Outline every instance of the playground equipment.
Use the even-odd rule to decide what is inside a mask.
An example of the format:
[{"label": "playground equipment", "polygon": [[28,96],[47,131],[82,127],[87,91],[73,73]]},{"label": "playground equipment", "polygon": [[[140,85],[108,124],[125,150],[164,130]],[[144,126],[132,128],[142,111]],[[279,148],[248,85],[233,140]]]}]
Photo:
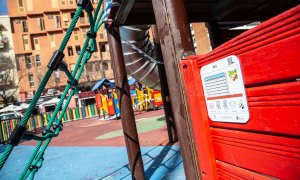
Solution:
[{"label": "playground equipment", "polygon": [[[52,138],[58,136],[60,131],[62,130],[62,119],[70,102],[73,95],[79,91],[77,85],[85,65],[96,48],[96,33],[104,22],[103,18],[104,10],[99,13],[102,2],[100,1],[92,15],[93,7],[90,1],[78,1],[78,8],[75,13],[68,29],[58,50],[54,52],[52,57],[48,64],[48,69],[27,110],[19,125],[14,130],[8,142],[8,145],[1,157],[0,162],[0,169],[1,169],[14,147],[18,145],[22,138],[33,139],[37,141],[36,149],[32,154],[21,175],[20,174],[20,179],[25,179],[31,175],[32,179],[35,174],[42,165],[44,158],[43,159],[44,152],[48,146]],[[50,119],[48,119],[48,124],[43,131],[42,136],[37,136],[27,132],[27,124],[35,106],[49,79],[54,70],[59,70],[64,71],[69,79],[68,84],[65,89],[60,100],[57,105]],[[90,24],[90,30],[87,34],[87,38],[84,44],[74,69],[71,74],[67,66],[63,61],[64,56],[63,52],[75,26],[83,10],[85,10],[88,15]],[[64,106],[62,107],[63,102],[67,95],[69,94]],[[62,111],[58,118],[56,118],[61,107]]]},{"label": "playground equipment", "polygon": [[[101,108],[99,108],[95,105],[89,105],[87,106],[83,106],[80,108],[75,108],[67,109],[64,114],[62,118],[62,123],[65,123],[73,121],[82,120],[89,118],[94,118],[101,119],[106,116],[103,112]],[[53,112],[48,112],[50,113],[44,113],[37,115],[32,115],[29,119],[27,125],[28,129],[26,129],[30,132],[34,132],[43,128],[48,125],[48,121],[52,118]],[[15,127],[20,123],[21,119],[6,119],[8,120],[4,120],[0,121],[0,143],[6,143],[9,139]],[[59,118],[62,112],[58,111],[56,118]]]},{"label": "playground equipment", "polygon": [[202,56],[189,56],[181,62],[191,115],[191,116],[202,176],[208,179],[228,178],[261,179],[277,178],[282,179],[298,179],[300,175],[300,162],[299,158],[300,141],[299,137],[300,133],[299,119],[300,115],[299,96],[300,81],[296,79],[300,76],[300,65],[299,61],[300,51],[300,5],[290,10],[269,20],[225,43],[206,55]]},{"label": "playground equipment", "polygon": [[[182,153],[186,179],[213,178],[249,178],[247,179],[277,177],[298,178],[299,174],[294,173],[299,166],[298,156],[299,146],[299,128],[297,118],[299,105],[294,102],[292,107],[288,106],[282,106],[283,102],[276,102],[282,100],[279,96],[285,92],[289,92],[292,96],[284,96],[283,100],[297,99],[298,82],[294,82],[283,88],[280,83],[271,87],[267,86],[280,82],[284,85],[293,78],[299,77],[299,63],[296,63],[295,58],[287,59],[283,64],[288,63],[288,69],[283,71],[276,67],[282,78],[271,74],[267,77],[261,78],[260,73],[251,73],[246,67],[246,75],[253,78],[245,79],[247,93],[261,93],[261,97],[254,97],[249,105],[251,119],[253,110],[257,110],[257,119],[248,123],[244,127],[240,124],[212,122],[208,120],[208,113],[202,109],[206,108],[200,80],[200,68],[208,62],[214,62],[223,56],[213,56],[215,52],[197,60],[193,60],[193,67],[195,71],[190,72],[196,77],[189,76],[196,82],[186,82],[187,72],[183,69],[189,69],[189,65],[185,68],[183,63],[182,70],[187,88],[182,85],[182,76],[179,66],[181,59],[189,59],[190,51],[194,51],[187,14],[194,20],[209,22],[210,32],[214,48],[221,42],[216,32],[220,29],[217,22],[221,20],[232,21],[242,20],[247,21],[264,20],[292,7],[299,3],[298,1],[278,1],[278,4],[270,1],[237,1],[233,0],[215,1],[152,0],[152,3],[144,3],[144,1],[113,1],[107,2],[107,26],[117,90],[120,101],[121,116],[131,174],[134,179],[145,179],[143,165],[132,107],[124,60],[120,35],[118,26],[125,23],[127,18],[137,24],[150,24],[156,21],[162,52],[166,74],[160,75],[160,79],[166,76],[170,93],[165,91],[163,94],[170,94],[169,98],[163,97],[166,101],[171,98],[173,115],[176,125]],[[59,50],[55,52],[49,64],[49,68],[28,109],[20,123],[16,128],[10,139],[7,147],[0,160],[1,169],[12,150],[20,141],[23,137],[37,140],[38,144],[22,173],[20,179],[24,179],[29,176],[33,177],[37,170],[42,166],[44,153],[52,138],[57,136],[62,129],[62,119],[72,95],[77,92],[77,84],[84,66],[94,49],[94,44],[95,33],[104,22],[102,18],[103,11],[98,15],[102,2],[100,1],[93,16],[91,12],[91,6],[89,1],[81,1]],[[26,133],[26,125],[36,103],[52,72],[58,68],[67,74],[70,82],[41,136]],[[74,70],[71,74],[62,62],[63,52],[73,29],[83,9],[87,12],[91,24],[87,39]],[[297,37],[293,43],[289,37],[274,46],[278,50],[286,42],[295,47],[299,44],[299,6],[289,13],[296,15],[295,18],[280,19],[287,23],[274,29],[270,28],[264,33],[285,31],[275,38],[269,38],[268,42],[276,42],[276,38],[280,39],[288,35],[295,33],[293,37]],[[266,101],[259,106],[268,106],[271,93],[276,94],[274,101],[283,109],[290,108],[292,114],[283,114],[291,121],[286,124],[278,123],[284,117],[275,115],[281,112],[275,108],[272,112],[260,114],[263,110],[250,107],[262,100]],[[220,141],[226,140],[230,142],[232,146],[242,143],[243,147],[234,147],[235,153],[224,143],[220,145]],[[56,118],[63,101],[70,89],[70,93],[61,114]],[[228,44],[216,50],[216,54],[223,52],[227,58]],[[239,76],[242,71],[233,71],[229,73],[234,82]],[[281,167],[280,173],[285,173],[286,168],[291,164],[296,167],[288,170],[289,174],[278,174],[274,171]],[[198,135],[197,123],[207,123],[201,125],[203,132]],[[260,65],[252,67],[260,72],[264,69],[270,70]],[[134,18],[140,13],[150,13],[144,18]],[[150,6],[150,8],[143,11],[135,11],[139,7]],[[277,56],[276,52],[264,58],[269,60]],[[293,51],[287,47],[288,53],[283,53],[286,59]],[[276,168],[266,162],[278,164],[277,169],[270,169],[269,166]],[[247,121],[249,117],[245,114],[239,120]],[[252,145],[252,150],[239,151],[248,147]],[[271,150],[273,154],[272,156],[263,156]],[[249,50],[254,57],[260,57],[258,53],[254,53]],[[237,137],[242,137],[237,142],[230,141]],[[188,106],[187,99],[189,103],[194,102],[194,107]],[[133,7],[135,3],[141,3],[142,6]],[[236,45],[234,41],[230,43],[237,46],[238,50],[243,48]],[[252,134],[256,134],[253,139],[247,139]],[[252,159],[248,158],[249,152],[253,153]],[[264,46],[268,50],[272,52],[272,47]],[[275,63],[279,63],[282,59],[274,59]],[[241,92],[242,96],[246,94],[241,87]],[[187,11],[184,7],[184,2],[188,5]],[[254,141],[256,138],[262,138],[262,141]],[[258,157],[268,157],[265,159],[255,159]],[[260,144],[267,145],[257,149]],[[201,114],[199,114],[197,108],[201,108]],[[207,141],[198,141],[202,137]],[[205,156],[201,153],[208,153],[210,156]],[[274,162],[273,158],[283,163]],[[238,106],[247,107],[245,103]],[[262,122],[257,120],[263,116]],[[257,46],[263,46],[258,41]],[[287,148],[282,152],[281,147]],[[294,29],[289,29],[285,27],[294,27]],[[245,67],[243,59],[241,65]],[[282,143],[274,145],[276,141]],[[209,158],[203,161],[202,157]],[[222,104],[228,108],[227,103]],[[252,37],[249,42],[257,37]],[[252,57],[248,57],[249,63]],[[200,15],[194,13],[199,11]],[[151,14],[154,9],[154,16]],[[148,56],[143,52],[143,56]],[[236,62],[234,58],[231,62]],[[198,115],[202,119],[197,119]],[[204,143],[204,148],[200,147]],[[263,162],[263,166],[258,164]]]},{"label": "playground equipment", "polygon": [[[112,92],[113,96],[109,98],[101,94],[95,94],[96,105],[91,105],[73,108],[68,108],[65,112],[62,119],[62,123],[64,123],[79,120],[83,120],[89,118],[96,118],[102,120],[107,120],[116,119],[120,117],[120,111],[118,98],[116,92]],[[159,91],[155,91],[151,89],[146,87],[146,95],[141,90],[136,89],[138,96],[132,98],[133,109],[137,111],[142,111],[155,110],[155,109],[163,106],[161,97],[161,93]],[[48,125],[48,121],[54,113],[50,112],[48,113],[43,113],[38,115],[34,115],[30,117],[28,123],[27,122],[28,131],[33,132],[42,128]],[[11,134],[16,126],[20,123],[20,119],[8,119],[0,121],[0,143],[5,143],[9,139]],[[57,117],[58,119],[62,111],[58,111]]]},{"label": "playground equipment", "polygon": [[[190,51],[194,51],[187,17],[188,15],[190,21],[201,21],[208,22],[209,33],[212,43],[212,48],[216,47],[234,36],[234,33],[227,29],[255,21],[263,21],[281,12],[299,4],[299,2],[293,1],[276,1],[280,4],[275,5],[270,1],[266,1],[262,4],[257,1],[205,1],[189,1],[175,0],[171,1],[163,0],[152,0],[152,6],[143,1],[126,1],[126,3],[121,2],[120,10],[115,12],[115,17],[112,18],[116,26],[124,24],[147,24],[156,23],[159,33],[164,61],[164,65],[167,72],[168,85],[169,87],[174,115],[178,132],[179,140],[181,144],[184,165],[187,179],[198,179],[199,177],[206,178],[206,172],[201,172],[201,168],[202,164],[197,162],[197,154],[202,152],[193,146],[195,140],[191,122],[189,117],[193,113],[197,113],[197,111],[189,113],[191,103],[187,106],[186,102],[185,89],[182,85],[182,75],[177,67],[182,58],[187,59],[188,56],[192,54]],[[196,88],[190,88],[188,92],[189,96],[195,95]],[[142,22],[135,17],[143,15]],[[152,12],[152,7],[154,11],[154,16],[149,16]],[[238,178],[235,176],[225,176],[228,178]],[[235,168],[237,164],[233,164],[230,168]],[[194,101],[200,101],[195,96]],[[231,73],[234,77],[235,72]],[[199,106],[193,106],[194,109]],[[124,4],[129,5],[129,7],[125,6]],[[294,23],[298,20],[294,19]],[[121,51],[114,51],[120,53]],[[184,7],[186,4],[186,10]],[[198,77],[200,72],[198,71]]]},{"label": "playground equipment", "polygon": [[131,98],[134,110],[142,111],[155,110],[163,106],[162,99],[160,91],[151,89],[147,87],[145,89],[146,93],[145,94],[142,90],[136,89],[135,88],[136,93],[136,97],[133,97]]},{"label": "playground equipment", "polygon": [[144,25],[142,26],[124,26],[120,27],[120,33],[122,41],[122,46],[126,68],[127,74],[133,77],[143,84],[151,88],[160,89],[160,83],[158,69],[157,64],[162,63],[151,59],[155,56],[154,50],[155,50],[153,45],[150,41],[149,33],[150,25]]}]

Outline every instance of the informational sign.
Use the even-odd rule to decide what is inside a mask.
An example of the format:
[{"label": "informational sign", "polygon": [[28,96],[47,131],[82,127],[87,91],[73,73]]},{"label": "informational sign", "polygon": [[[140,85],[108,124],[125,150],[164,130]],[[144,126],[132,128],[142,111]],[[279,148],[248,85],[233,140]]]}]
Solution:
[{"label": "informational sign", "polygon": [[240,64],[238,57],[233,55],[223,59],[217,61],[202,67],[200,71],[206,103],[208,113],[209,117],[212,121],[221,122],[242,123],[246,123],[249,119],[249,112],[243,79]]}]

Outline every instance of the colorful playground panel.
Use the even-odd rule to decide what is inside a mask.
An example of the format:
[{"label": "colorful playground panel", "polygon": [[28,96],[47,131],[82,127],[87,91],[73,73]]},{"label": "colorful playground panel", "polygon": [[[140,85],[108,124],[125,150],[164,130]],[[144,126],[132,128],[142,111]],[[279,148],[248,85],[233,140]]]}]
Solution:
[{"label": "colorful playground panel", "polygon": [[[300,64],[299,60],[300,54],[300,5],[288,11],[271,19],[225,43],[206,55],[202,56],[189,56],[181,62],[181,69],[183,73],[197,149],[201,172],[204,179],[233,179],[237,178],[248,179],[270,179],[274,178],[285,179],[300,179],[300,161],[299,157],[300,147],[300,128],[299,124],[300,110],[300,83],[298,79],[300,75]],[[243,99],[242,89],[237,97],[232,97],[233,93],[231,89],[225,89],[231,79],[242,78],[246,92],[246,97],[249,108],[249,119],[232,118],[229,111],[246,107],[246,103],[242,106],[235,106],[235,98],[240,98],[238,102]],[[216,73],[212,69],[220,66],[217,62],[225,58],[229,64],[240,62],[241,75],[232,71],[224,71],[224,76],[219,76],[213,84],[205,84],[204,80],[208,80],[207,76],[200,71],[206,67],[212,67],[211,74]],[[218,103],[210,100],[232,101],[232,107],[227,103],[227,113],[224,104],[220,104],[220,110],[216,110]],[[228,61],[233,54],[238,60]],[[209,88],[210,94],[207,93],[205,88]],[[216,114],[220,116],[208,116]],[[223,121],[225,116],[227,120]]]},{"label": "colorful playground panel", "polygon": [[[64,115],[62,121],[65,122],[69,121],[80,120],[88,118],[93,118],[98,117],[102,119],[113,117],[120,117],[120,111],[118,99],[116,93],[113,93],[113,98],[108,99],[104,95],[100,94],[96,94],[95,99],[97,104],[93,105],[83,106],[80,108],[72,108],[67,110]],[[133,101],[137,100],[136,104],[139,104],[140,108],[139,110],[148,110],[150,101],[154,102],[155,107],[159,107],[163,106],[161,98],[161,95],[159,91],[153,91],[149,91],[150,95],[146,94],[143,94],[138,97],[133,98]],[[49,113],[45,113],[38,115],[31,116],[28,122],[28,131],[34,131],[48,125],[48,121],[53,113],[51,112]],[[12,131],[20,121],[19,119],[13,119],[0,122],[0,143],[3,143],[7,141]],[[59,110],[57,116],[58,118],[61,113]]]},{"label": "colorful playground panel", "polygon": [[[99,117],[103,116],[103,112],[99,109],[94,105],[90,105],[88,106],[84,106],[80,108],[76,108],[70,109],[67,110],[63,117],[63,123],[70,121],[81,120],[88,118]],[[47,125],[49,120],[53,113],[51,112],[49,113],[44,113],[39,115],[35,115],[31,116],[27,124],[28,128],[28,131],[35,131],[44,127]],[[2,143],[6,142],[9,138],[13,130],[20,121],[20,119],[10,119],[12,120],[8,120],[0,121],[0,143]],[[62,113],[60,112],[59,111],[57,117]]]}]

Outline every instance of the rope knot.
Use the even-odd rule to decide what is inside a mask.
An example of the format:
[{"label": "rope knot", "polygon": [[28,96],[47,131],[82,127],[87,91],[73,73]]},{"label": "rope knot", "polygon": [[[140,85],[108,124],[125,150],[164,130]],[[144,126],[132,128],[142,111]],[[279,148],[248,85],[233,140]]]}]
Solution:
[{"label": "rope knot", "polygon": [[97,35],[94,31],[92,34],[89,30],[86,35],[91,38],[94,39],[98,36]]},{"label": "rope knot", "polygon": [[54,124],[52,127],[55,132],[57,128],[58,129],[59,129],[60,132],[63,128],[63,124]]},{"label": "rope knot", "polygon": [[48,129],[44,129],[42,132],[43,137],[44,136],[49,135],[52,137],[54,134],[54,132],[52,130]]}]

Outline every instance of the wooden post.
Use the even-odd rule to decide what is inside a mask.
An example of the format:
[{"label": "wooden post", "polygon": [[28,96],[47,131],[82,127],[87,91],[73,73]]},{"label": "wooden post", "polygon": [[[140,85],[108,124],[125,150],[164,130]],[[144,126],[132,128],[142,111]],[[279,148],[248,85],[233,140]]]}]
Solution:
[{"label": "wooden post", "polygon": [[[170,98],[170,96],[167,79],[166,76],[165,66],[160,64],[158,64],[158,69],[160,80],[161,92],[165,115],[168,133],[169,143],[174,143],[178,141],[177,131],[176,128],[174,119],[174,115],[172,109]],[[155,48],[155,55],[158,61],[159,60],[163,60],[160,43],[159,40],[159,36],[156,25],[152,25],[151,27],[153,35],[153,40]]]},{"label": "wooden post", "polygon": [[182,154],[185,173],[187,179],[200,179],[199,170],[196,151],[191,124],[189,116],[189,109],[187,106],[181,75],[179,68],[179,62],[183,53],[194,51],[193,42],[190,30],[190,26],[187,19],[186,10],[185,11],[183,0],[152,0],[156,23],[159,34],[160,41],[164,62],[171,99],[172,109],[173,109],[176,126]]},{"label": "wooden post", "polygon": [[140,147],[138,135],[135,120],[134,114],[131,101],[130,93],[124,59],[123,58],[123,54],[121,45],[121,41],[118,27],[111,27],[107,30],[109,31],[108,35],[108,39],[110,46],[110,51],[112,59],[112,66],[114,74],[115,80],[115,86],[118,96],[120,104],[121,118],[123,130],[127,151],[132,179],[142,180],[145,179],[144,172],[143,164]]}]

